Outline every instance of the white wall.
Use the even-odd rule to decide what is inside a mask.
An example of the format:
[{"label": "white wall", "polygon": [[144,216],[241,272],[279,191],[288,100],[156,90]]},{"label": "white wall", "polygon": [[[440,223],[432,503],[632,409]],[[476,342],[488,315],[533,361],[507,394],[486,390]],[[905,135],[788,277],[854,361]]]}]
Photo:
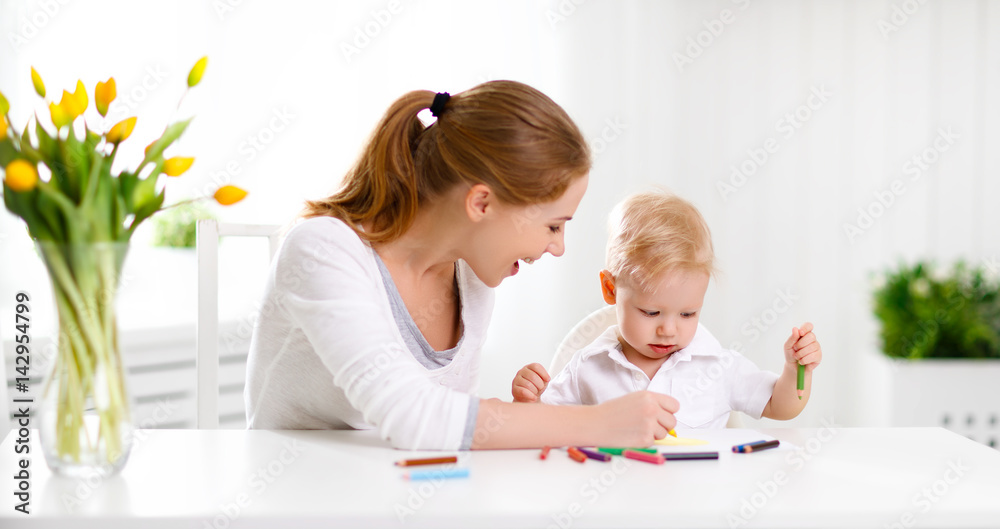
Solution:
[{"label": "white wall", "polygon": [[[712,228],[722,275],[711,287],[702,319],[724,343],[741,342],[749,358],[776,371],[783,361],[780,346],[793,325],[813,321],[827,357],[816,375],[813,402],[795,425],[810,425],[827,416],[844,425],[882,424],[886,367],[881,360],[870,305],[871,273],[903,259],[995,261],[1000,243],[992,234],[1000,215],[990,204],[998,196],[997,161],[987,148],[996,143],[1000,101],[1000,4],[986,1],[662,1],[328,2],[56,2],[23,0],[0,3],[0,88],[12,102],[14,123],[23,123],[36,99],[28,82],[29,65],[39,68],[53,96],[82,76],[88,87],[115,74],[120,97],[131,94],[129,113],[140,114],[132,155],[153,137],[174,111],[189,66],[204,53],[211,57],[203,85],[189,95],[179,115],[198,115],[176,152],[198,157],[192,171],[168,187],[168,201],[212,191],[218,182],[231,180],[252,192],[245,203],[218,213],[230,221],[282,222],[293,216],[303,201],[332,191],[384,108],[411,88],[456,92],[488,79],[512,78],[535,85],[565,107],[598,149],[590,190],[567,231],[568,252],[562,259],[545,258],[500,287],[483,370],[482,395],[508,397],[510,377],[525,362],[547,362],[560,338],[574,323],[601,304],[595,277],[603,262],[605,214],[626,194],[658,184],[670,188],[697,203]],[[0,214],[0,328],[8,328],[14,291],[26,289],[47,296],[20,222]],[[730,182],[731,166],[743,165],[771,139],[777,148],[732,194],[721,193],[717,185]],[[858,223],[858,207],[879,213],[859,236],[849,237],[843,226]],[[141,308],[153,320],[179,313],[165,292],[161,303]],[[909,159],[926,151],[937,158],[927,170],[913,175]],[[789,310],[769,314],[781,290],[797,297]],[[956,138],[942,153],[933,150],[939,129],[951,130]],[[886,208],[877,201],[895,182],[903,192]],[[753,318],[777,317],[759,337],[752,334]],[[43,307],[35,308],[38,329],[55,326]],[[144,281],[158,283],[170,272],[149,270]],[[787,114],[799,111],[801,127],[788,129]],[[676,55],[698,55],[679,67]],[[251,136],[267,143],[258,150],[248,141]]]}]

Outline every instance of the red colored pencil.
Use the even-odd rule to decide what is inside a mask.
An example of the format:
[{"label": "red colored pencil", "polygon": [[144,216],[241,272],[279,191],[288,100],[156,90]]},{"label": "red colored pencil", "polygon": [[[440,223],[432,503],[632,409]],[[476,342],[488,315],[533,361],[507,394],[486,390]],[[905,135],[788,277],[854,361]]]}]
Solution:
[{"label": "red colored pencil", "polygon": [[652,454],[630,450],[625,450],[623,453],[623,457],[655,464],[663,464],[665,460],[663,456],[659,454]]},{"label": "red colored pencil", "polygon": [[552,447],[546,446],[544,446],[540,454],[539,458],[543,460],[547,459],[548,454],[551,448]]}]

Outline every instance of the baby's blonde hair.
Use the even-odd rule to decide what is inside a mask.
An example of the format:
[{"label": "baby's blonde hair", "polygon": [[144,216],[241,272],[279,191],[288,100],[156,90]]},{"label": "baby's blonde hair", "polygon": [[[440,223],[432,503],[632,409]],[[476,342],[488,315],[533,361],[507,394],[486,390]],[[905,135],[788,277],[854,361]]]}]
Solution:
[{"label": "baby's blonde hair", "polygon": [[648,292],[653,290],[654,282],[662,273],[675,271],[694,272],[703,272],[711,276],[715,275],[714,252],[709,228],[699,211],[689,202],[669,192],[660,190],[639,193],[626,198],[615,207],[611,215],[609,224],[610,236],[607,251],[607,268],[617,281],[629,282]]}]

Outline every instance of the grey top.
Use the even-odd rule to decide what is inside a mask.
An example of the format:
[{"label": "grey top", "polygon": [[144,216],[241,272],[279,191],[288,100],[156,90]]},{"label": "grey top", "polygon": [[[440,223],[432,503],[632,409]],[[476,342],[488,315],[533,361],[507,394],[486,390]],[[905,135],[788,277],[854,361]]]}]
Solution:
[{"label": "grey top", "polygon": [[[455,347],[442,351],[436,351],[427,341],[421,332],[407,309],[387,268],[377,252],[373,252],[380,273],[387,292],[390,306],[394,319],[407,348],[418,362],[430,371],[446,366],[451,362],[462,346],[465,336],[464,327],[458,342]],[[461,445],[462,450],[471,448],[478,412],[479,399],[470,399],[468,416]],[[459,268],[456,262],[455,271],[455,291],[459,293],[458,300],[460,315],[462,306],[461,291],[459,287]]]},{"label": "grey top", "polygon": [[[374,252],[379,270],[386,288],[392,313],[397,326],[408,350],[412,353],[416,360],[426,368],[431,370],[446,366],[450,363],[459,350],[464,340],[464,331],[455,347],[442,351],[435,351],[422,334],[408,311],[388,270],[378,254]],[[460,292],[458,285],[459,268],[455,266],[455,291]],[[459,313],[461,313],[461,295],[459,295]]]}]

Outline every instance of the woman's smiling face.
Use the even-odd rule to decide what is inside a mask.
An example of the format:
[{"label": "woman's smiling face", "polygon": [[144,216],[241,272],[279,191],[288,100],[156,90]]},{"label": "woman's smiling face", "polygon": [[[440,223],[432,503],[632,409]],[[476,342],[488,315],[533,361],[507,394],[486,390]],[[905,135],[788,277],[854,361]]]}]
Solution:
[{"label": "woman's smiling face", "polygon": [[498,203],[495,199],[486,205],[486,212],[480,220],[480,224],[463,257],[483,283],[491,287],[496,287],[507,277],[515,275],[519,269],[519,261],[530,263],[549,253],[557,257],[564,253],[564,234],[566,222],[571,220],[587,188],[589,178],[585,175],[574,180],[560,197],[554,201],[526,206],[514,206]]}]

